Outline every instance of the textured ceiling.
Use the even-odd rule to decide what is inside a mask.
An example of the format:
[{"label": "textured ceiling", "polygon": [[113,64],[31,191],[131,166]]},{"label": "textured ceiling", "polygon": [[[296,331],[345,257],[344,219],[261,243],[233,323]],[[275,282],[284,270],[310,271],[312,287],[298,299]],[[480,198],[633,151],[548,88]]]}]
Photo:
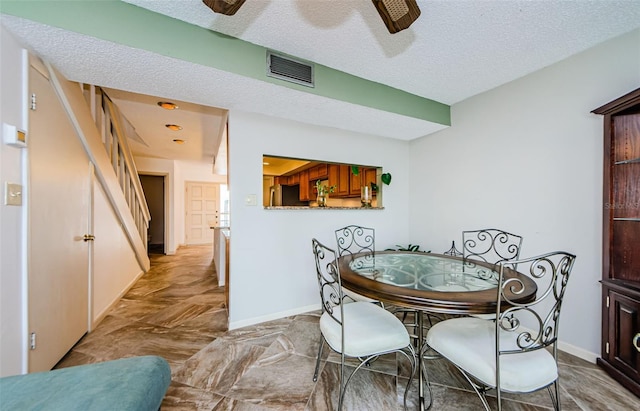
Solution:
[{"label": "textured ceiling", "polygon": [[[199,0],[125,0],[134,5],[259,45],[447,104],[452,104],[526,75],[607,40],[640,27],[640,1],[503,1],[483,0],[417,1],[423,14],[409,29],[393,35],[388,33],[370,0],[248,0],[234,16],[216,15]],[[25,46],[52,63],[69,79],[119,90],[225,109],[253,112],[373,135],[409,140],[443,129],[443,125],[295,90],[210,67],[196,64],[18,17],[2,14],[2,22]],[[135,149],[153,156],[211,160],[211,149],[221,137],[198,137],[193,144],[181,147],[202,151],[182,155],[174,150],[164,151],[168,135],[146,131],[145,121],[163,125],[169,121],[148,110],[144,116],[134,113],[138,96],[120,92],[116,100],[148,147],[141,145]],[[191,129],[223,131],[220,126],[226,115],[224,110],[209,110],[208,115],[218,116],[215,124],[206,127],[196,124]]]},{"label": "textured ceiling", "polygon": [[199,0],[124,0],[130,3],[206,28],[381,83],[450,105],[533,72],[611,38],[640,27],[640,0],[615,1],[611,0],[589,1],[458,0],[418,1],[422,16],[408,29],[392,35],[386,29],[370,0],[248,0],[233,17],[213,13]]}]

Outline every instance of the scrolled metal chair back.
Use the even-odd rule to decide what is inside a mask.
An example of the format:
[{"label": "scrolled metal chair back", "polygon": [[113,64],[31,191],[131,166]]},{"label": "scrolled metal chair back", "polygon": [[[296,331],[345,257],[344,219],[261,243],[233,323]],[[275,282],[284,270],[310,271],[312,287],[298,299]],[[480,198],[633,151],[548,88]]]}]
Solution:
[{"label": "scrolled metal chair back", "polygon": [[496,278],[496,272],[500,263],[517,260],[519,256],[523,238],[521,236],[497,229],[480,229],[482,230],[462,231],[462,238],[463,242],[462,251],[464,264],[463,267],[476,267],[474,260],[494,264],[495,270],[490,270],[478,269],[477,275],[482,278]]},{"label": "scrolled metal chair back", "polygon": [[314,238],[312,241],[312,247],[315,260],[316,270],[319,289],[323,312],[327,312],[336,322],[342,325],[342,321],[343,315],[342,310],[343,294],[341,285],[341,281],[337,264],[337,256],[334,250],[325,246]]},{"label": "scrolled metal chair back", "polygon": [[[562,303],[568,281],[576,256],[570,253],[558,251],[526,259],[509,261],[501,263],[499,270],[500,274],[497,304],[496,338],[502,330],[517,333],[517,347],[501,347],[498,339],[496,354],[507,354],[540,349],[553,344],[553,355],[557,360],[557,349],[555,344],[557,340],[559,320]],[[518,278],[510,275],[517,266],[519,272],[529,276],[536,282],[538,289],[534,300],[524,303],[517,302],[517,297],[525,292],[525,284]]]},{"label": "scrolled metal chair back", "polygon": [[338,249],[338,253],[340,257],[347,256],[351,256],[362,253],[361,258],[356,260],[356,268],[370,268],[374,266],[375,248],[375,229],[353,225],[349,225],[335,231],[336,240]]}]

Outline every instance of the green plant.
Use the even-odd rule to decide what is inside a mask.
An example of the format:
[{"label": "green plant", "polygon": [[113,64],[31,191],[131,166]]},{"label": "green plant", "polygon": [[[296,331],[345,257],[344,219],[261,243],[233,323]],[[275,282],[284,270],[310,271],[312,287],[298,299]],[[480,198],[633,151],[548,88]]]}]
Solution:
[{"label": "green plant", "polygon": [[384,251],[401,251],[420,252],[429,253],[432,251],[426,251],[420,250],[420,246],[416,244],[407,244],[409,245],[405,247],[400,245],[396,245],[397,248],[389,248]]},{"label": "green plant", "polygon": [[337,187],[336,185],[329,186],[327,185],[323,185],[321,181],[322,180],[317,180],[315,184],[317,190],[317,194],[320,196],[325,196],[330,193],[333,193]]}]

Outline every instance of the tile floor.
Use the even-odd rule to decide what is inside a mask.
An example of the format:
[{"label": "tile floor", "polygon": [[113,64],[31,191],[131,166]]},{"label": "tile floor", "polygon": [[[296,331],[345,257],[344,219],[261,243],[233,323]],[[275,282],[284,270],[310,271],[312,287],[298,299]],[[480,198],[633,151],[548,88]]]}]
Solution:
[{"label": "tile floor", "polygon": [[[181,247],[175,256],[151,255],[151,270],[142,277],[111,311],[92,333],[87,335],[62,359],[57,368],[147,354],[161,355],[171,364],[172,382],[163,402],[161,410],[215,410],[257,411],[280,410],[323,411],[335,409],[337,402],[338,357],[326,348],[321,374],[316,384],[312,380],[319,338],[318,313],[309,313],[227,332],[227,315],[223,289],[218,287],[210,246]],[[607,376],[597,366],[564,353],[561,357],[562,406],[564,410],[640,410],[640,400]],[[345,410],[389,411],[402,410],[402,397],[407,379],[406,361],[392,355],[380,358],[368,368],[361,370],[350,384],[345,401]],[[434,396],[433,410],[481,410],[482,406],[461,375],[443,360],[431,360],[428,365]],[[546,391],[503,401],[504,410],[546,410],[552,407]],[[417,386],[414,382],[410,390],[408,407],[411,411],[417,409]],[[310,267],[309,276],[315,275]]]}]

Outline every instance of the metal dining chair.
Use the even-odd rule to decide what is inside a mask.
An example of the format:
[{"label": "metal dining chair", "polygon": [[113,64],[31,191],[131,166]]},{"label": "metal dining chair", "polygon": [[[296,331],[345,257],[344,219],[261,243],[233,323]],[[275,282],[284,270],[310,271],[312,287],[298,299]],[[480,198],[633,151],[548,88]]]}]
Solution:
[{"label": "metal dining chair", "polygon": [[[361,258],[356,259],[357,268],[374,268],[375,256],[375,229],[371,228],[354,225],[349,225],[335,230],[335,234],[338,252],[338,257],[348,256],[353,257],[354,254],[362,253]],[[363,301],[383,305],[380,301],[364,296],[348,289],[343,290],[344,295],[355,301]]]},{"label": "metal dining chair", "polygon": [[[405,410],[408,390],[416,370],[415,352],[404,324],[395,316],[378,305],[360,301],[345,303],[337,259],[338,257],[335,251],[312,238],[312,244],[322,308],[322,313],[319,324],[322,337],[319,347],[313,381],[317,381],[324,343],[325,342],[336,352],[340,354],[339,390],[338,411],[342,408],[347,387],[353,376],[361,367],[380,355],[397,352],[403,354],[411,364],[411,373],[404,395],[404,406]],[[354,357],[362,360],[346,380],[344,375],[345,357]]]},{"label": "metal dining chair", "polygon": [[463,256],[463,253],[458,250],[455,245],[455,241],[452,241],[452,243],[451,248],[447,250],[442,253],[444,255],[448,255],[456,257],[460,257]]},{"label": "metal dining chair", "polygon": [[[463,271],[465,268],[474,268],[479,277],[487,279],[496,277],[497,265],[503,262],[516,260],[519,256],[522,244],[523,237],[500,229],[479,229],[481,230],[462,231],[463,247],[462,253],[463,263]],[[492,270],[486,269],[476,269],[475,259],[481,261],[493,264],[496,269]],[[485,319],[494,319],[492,315],[480,314],[473,314],[472,316]]]},{"label": "metal dining chair", "polygon": [[[479,397],[486,410],[490,410],[486,395],[487,391],[495,388],[498,410],[502,409],[502,393],[530,393],[547,387],[555,410],[560,410],[557,339],[560,313],[567,284],[576,256],[566,252],[553,252],[536,257],[499,263],[499,279],[496,295],[496,309],[493,322],[474,317],[465,317],[446,320],[434,325],[428,332],[426,340],[427,345],[457,367],[463,374]],[[529,285],[538,289],[534,301],[518,302],[518,295],[526,295],[526,283],[511,274],[517,265],[520,272],[534,279]]]},{"label": "metal dining chair", "polygon": [[[375,269],[375,229],[371,228],[354,225],[349,225],[336,230],[335,233],[339,257],[348,256],[359,254],[359,258],[353,262],[358,269]],[[417,316],[415,310],[394,307],[389,310],[395,314],[402,313],[402,321],[408,327],[413,329],[411,336],[414,340],[416,338]],[[345,288],[343,291],[345,295],[354,301],[363,301],[377,304],[384,307],[384,304],[380,301],[367,297]],[[428,320],[430,324],[432,323],[431,316],[427,315]]]},{"label": "metal dining chair", "polygon": [[473,264],[473,260],[483,261],[489,263],[496,264],[517,259],[520,253],[523,237],[500,229],[481,229],[477,230],[462,231],[462,237],[463,245],[462,254],[465,264]]}]

